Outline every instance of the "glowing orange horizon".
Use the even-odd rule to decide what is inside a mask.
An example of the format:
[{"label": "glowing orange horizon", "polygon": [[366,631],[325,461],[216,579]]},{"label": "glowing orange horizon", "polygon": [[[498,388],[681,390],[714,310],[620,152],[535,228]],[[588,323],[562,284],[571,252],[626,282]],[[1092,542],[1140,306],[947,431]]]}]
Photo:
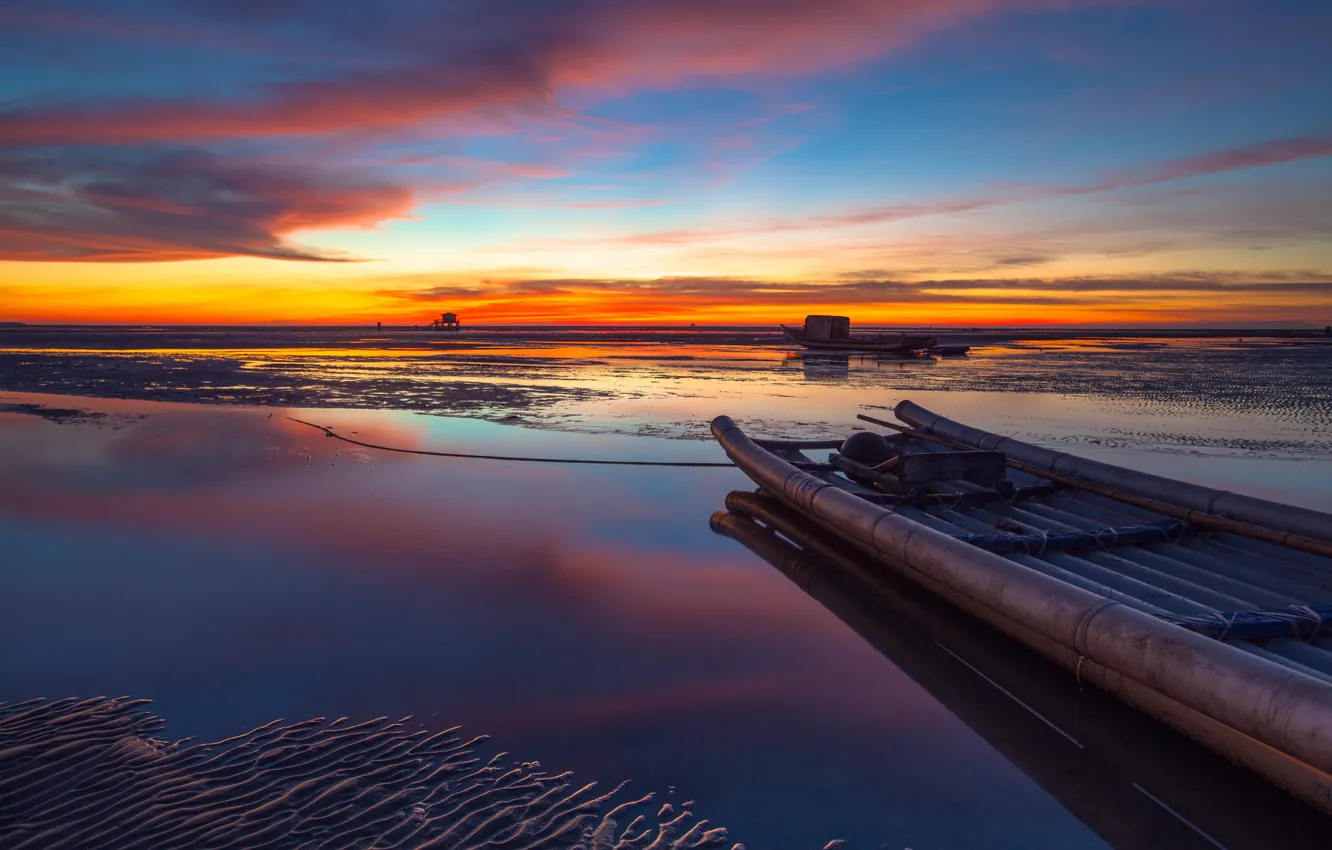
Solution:
[{"label": "glowing orange horizon", "polygon": [[[279,292],[258,299],[266,305],[262,312],[249,303],[158,303],[127,298],[122,294],[71,309],[68,300],[55,298],[5,312],[0,320],[40,324],[259,325],[426,325],[447,310],[460,314],[465,326],[558,324],[575,326],[660,324],[679,325],[771,325],[801,321],[805,315],[819,313],[849,315],[857,324],[983,326],[987,327],[1098,324],[1162,324],[1206,321],[1281,320],[1234,309],[1218,309],[1215,303],[1191,301],[1148,306],[1139,304],[1111,305],[1095,302],[1061,305],[998,304],[979,299],[971,303],[913,304],[906,302],[870,304],[834,300],[747,304],[633,298],[611,295],[598,298],[530,298],[499,301],[452,299],[405,308],[401,302],[358,297],[354,293],[305,298]],[[1299,312],[1293,305],[1283,311],[1288,317]],[[1321,322],[1316,316],[1303,321]]]},{"label": "glowing orange horizon", "polygon": [[[519,22],[507,4],[393,3],[388,26],[366,26],[358,3],[273,4],[262,17],[218,3],[196,8],[110,10],[89,0],[5,16],[6,34],[31,47],[9,62],[0,133],[0,321],[123,324],[419,325],[450,309],[472,324],[773,324],[820,312],[850,315],[856,323],[981,326],[1236,323],[1332,324],[1332,242],[1326,235],[1332,140],[1324,115],[1327,93],[1300,57],[1320,55],[1323,20],[1294,23],[1311,3],[1274,13],[1268,4],[1135,4],[1135,26],[1110,25],[1114,0],[769,0],[765,3],[607,3],[567,0],[522,5]],[[1014,33],[1040,32],[1041,49],[1015,49]],[[1216,35],[1222,28],[1243,39],[1242,59]],[[183,44],[193,46],[190,73],[178,73]]]},{"label": "glowing orange horizon", "polygon": [[830,274],[821,282],[796,279],[756,280],[721,276],[597,279],[555,275],[377,274],[364,264],[296,264],[252,259],[192,262],[161,265],[0,263],[0,321],[52,324],[253,325],[426,325],[445,311],[457,312],[465,325],[689,325],[771,325],[798,322],[811,313],[848,314],[856,324],[955,326],[1130,325],[1268,322],[1332,324],[1332,275],[1256,274],[1249,278],[1232,273],[1081,275],[1043,279],[964,278],[917,281],[856,281]]}]

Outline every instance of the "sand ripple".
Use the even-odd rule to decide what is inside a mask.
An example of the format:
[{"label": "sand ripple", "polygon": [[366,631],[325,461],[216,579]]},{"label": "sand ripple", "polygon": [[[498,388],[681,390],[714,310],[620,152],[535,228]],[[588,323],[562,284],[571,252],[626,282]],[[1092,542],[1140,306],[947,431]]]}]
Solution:
[{"label": "sand ripple", "polygon": [[576,785],[568,773],[548,774],[536,763],[512,763],[504,752],[484,761],[473,749],[483,738],[464,741],[454,728],[433,734],[382,718],[358,724],[320,718],[284,725],[279,720],[214,744],[171,743],[156,737],[166,722],[143,708],[146,700],[96,698],[0,704],[0,848],[292,847],[297,848],[511,848],[560,847],[617,850],[711,847],[728,844],[726,831],[696,819],[687,805],[648,808],[653,795],[627,799],[623,785],[599,794],[594,784]]}]

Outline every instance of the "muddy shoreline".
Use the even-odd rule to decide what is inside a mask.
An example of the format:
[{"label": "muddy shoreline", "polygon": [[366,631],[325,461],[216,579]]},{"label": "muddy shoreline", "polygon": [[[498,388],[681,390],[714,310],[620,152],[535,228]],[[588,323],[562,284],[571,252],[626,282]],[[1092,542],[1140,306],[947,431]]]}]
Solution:
[{"label": "muddy shoreline", "polygon": [[[882,409],[909,395],[960,394],[958,401],[938,400],[935,407],[951,410],[969,394],[996,393],[995,405],[1013,414],[996,426],[1016,436],[1047,444],[1291,459],[1332,457],[1332,347],[1311,338],[1208,339],[1117,336],[1009,341],[990,335],[965,358],[901,358],[868,353],[803,352],[752,330],[646,331],[611,329],[508,330],[489,340],[474,332],[435,343],[440,334],[365,334],[363,329],[38,329],[19,346],[14,332],[0,332],[0,392],[245,406],[393,410],[474,418],[537,429],[708,440],[707,422],[720,412],[744,418],[764,433],[817,437],[845,433],[856,412]],[[1032,409],[1053,404],[1085,408],[1083,428],[1052,430]]]}]

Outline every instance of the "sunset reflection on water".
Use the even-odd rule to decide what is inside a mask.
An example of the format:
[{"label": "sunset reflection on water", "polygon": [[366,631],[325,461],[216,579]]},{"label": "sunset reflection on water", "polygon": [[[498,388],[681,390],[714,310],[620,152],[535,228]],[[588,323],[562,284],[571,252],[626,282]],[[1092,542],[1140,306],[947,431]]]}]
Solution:
[{"label": "sunset reflection on water", "polygon": [[[59,694],[131,694],[153,698],[174,736],[222,737],[277,717],[405,715],[494,735],[505,749],[595,778],[699,799],[706,815],[760,845],[819,846],[831,836],[857,835],[878,840],[924,834],[960,841],[1026,810],[1033,825],[1013,831],[1013,845],[1098,846],[1082,826],[872,649],[769,568],[707,529],[707,515],[743,477],[733,470],[624,470],[469,462],[386,455],[346,446],[283,418],[287,411],[94,401],[86,406],[100,418],[62,425],[27,415],[0,412],[0,542],[5,558],[0,700]],[[504,433],[502,426],[399,414],[299,411],[293,414],[355,427],[362,438],[419,446],[439,427]],[[969,822],[951,825],[939,809],[959,796],[958,764],[967,765],[966,785],[992,787],[968,804]],[[710,456],[712,446],[636,438],[637,451]],[[570,451],[560,436],[538,435],[549,452]],[[25,396],[20,401],[52,404],[61,399]],[[802,799],[798,812],[773,801]]]},{"label": "sunset reflection on water", "polygon": [[[749,552],[709,531],[708,518],[729,491],[753,486],[732,469],[632,469],[451,460],[387,453],[342,443],[288,417],[329,426],[360,441],[400,448],[562,457],[717,461],[723,456],[713,442],[606,433],[635,420],[658,426],[728,411],[773,434],[793,422],[807,434],[847,433],[855,413],[895,399],[880,377],[900,367],[871,358],[845,360],[846,375],[821,373],[828,361],[763,351],[724,375],[699,349],[697,361],[628,361],[629,371],[584,360],[587,380],[619,395],[579,400],[574,433],[399,411],[198,405],[16,393],[0,396],[0,600],[0,699],[124,693],[153,699],[171,735],[221,738],[277,718],[415,716],[432,728],[463,724],[469,733],[491,733],[503,749],[577,775],[699,801],[700,812],[754,846],[818,846],[837,836],[864,846],[1102,847],[1102,841],[1049,793],[842,622]],[[1242,420],[1117,409],[1093,397],[913,390],[911,397],[984,427],[1024,426],[1044,441],[1081,440],[1083,450],[1125,462],[1202,471],[1194,480],[1242,478],[1250,491],[1318,505],[1332,494],[1306,474],[1309,458],[1247,457],[1220,449],[1203,456],[1092,444],[1090,436],[1161,420],[1195,439],[1243,427]],[[309,359],[316,369],[358,369],[365,361]],[[562,402],[541,411],[558,423]]]}]

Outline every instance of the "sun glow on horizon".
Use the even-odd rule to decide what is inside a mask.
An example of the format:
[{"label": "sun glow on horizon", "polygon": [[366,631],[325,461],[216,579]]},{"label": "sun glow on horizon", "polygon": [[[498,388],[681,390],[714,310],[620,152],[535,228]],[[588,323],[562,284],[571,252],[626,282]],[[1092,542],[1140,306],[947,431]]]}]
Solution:
[{"label": "sun glow on horizon", "polygon": [[[0,118],[0,321],[209,324],[418,324],[447,309],[474,323],[643,324],[770,324],[817,312],[846,313],[862,323],[993,325],[1238,322],[1332,323],[1332,121],[1322,107],[1332,90],[1332,58],[1316,41],[1332,18],[1295,0],[1204,10],[1092,0],[1046,3],[773,0],[730,9],[680,1],[609,7],[578,0],[519,7],[503,0],[478,6],[409,3],[368,19],[358,5],[333,0],[316,17],[296,5],[254,16],[240,9],[154,6],[118,12],[76,0],[57,11],[35,9],[7,22],[1,41],[7,92]],[[284,61],[302,56],[299,82]]]}]

